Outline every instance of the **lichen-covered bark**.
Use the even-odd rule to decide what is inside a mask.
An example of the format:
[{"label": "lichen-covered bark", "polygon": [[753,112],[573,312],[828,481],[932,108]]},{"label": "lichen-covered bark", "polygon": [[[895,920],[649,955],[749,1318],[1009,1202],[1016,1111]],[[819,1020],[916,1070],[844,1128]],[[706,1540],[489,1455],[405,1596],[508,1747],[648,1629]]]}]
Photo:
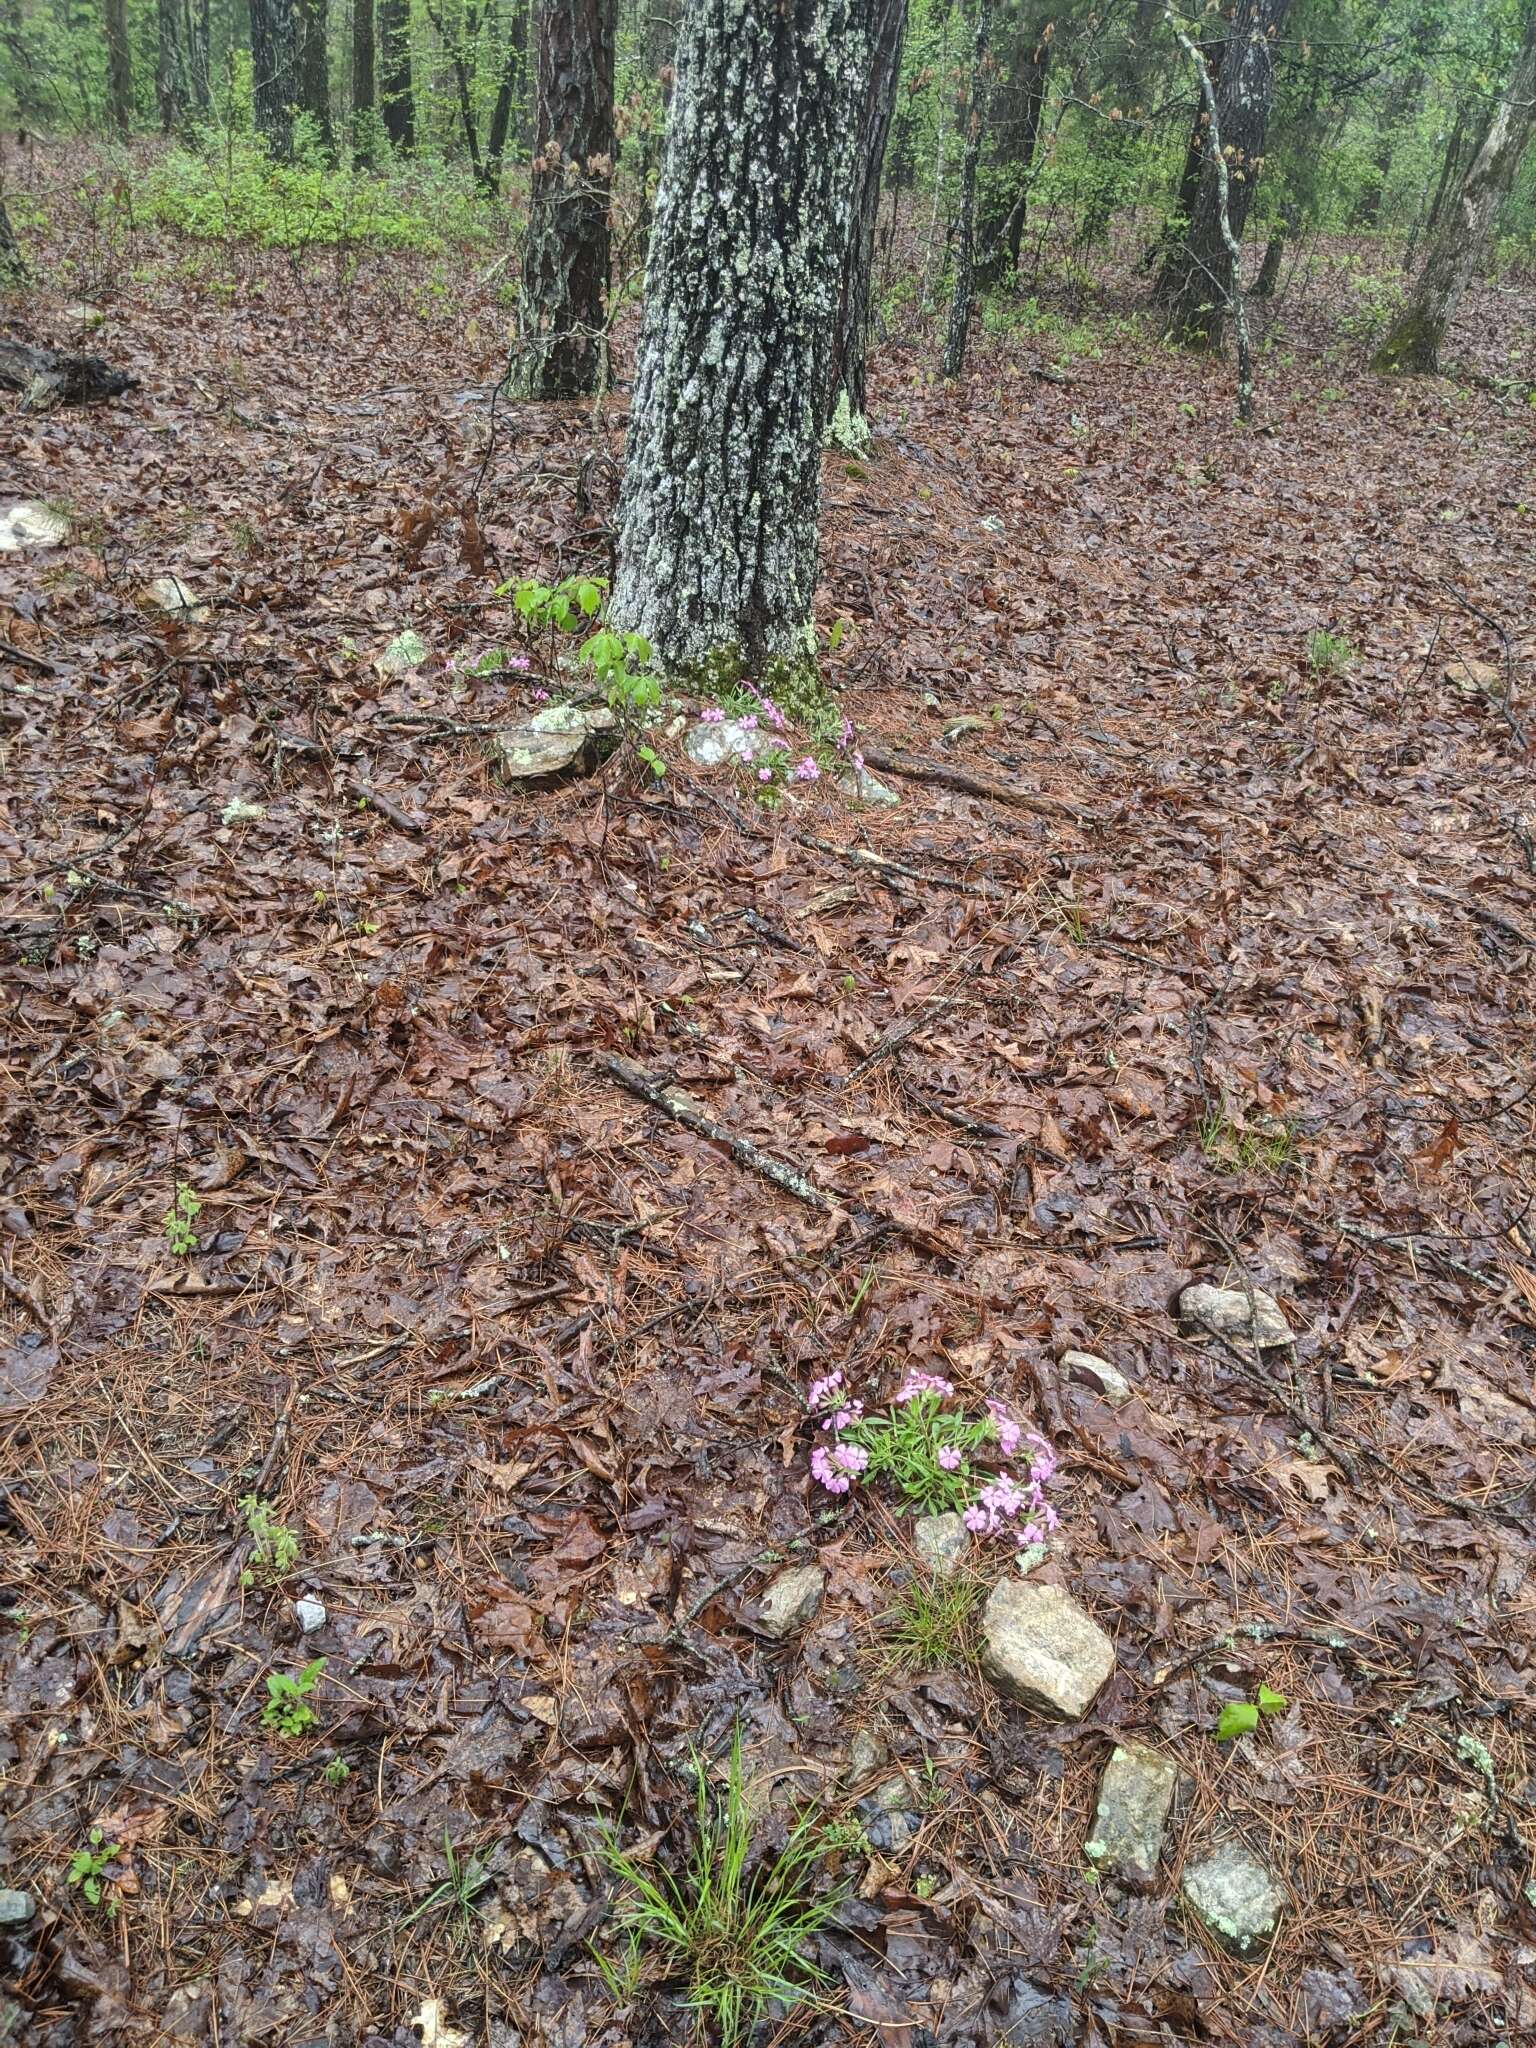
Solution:
[{"label": "lichen-covered bark", "polygon": [[378,32],[381,114],[388,137],[393,148],[406,153],[414,148],[415,133],[412,67],[409,34],[409,0],[379,0]]},{"label": "lichen-covered bark", "polygon": [[256,126],[271,154],[282,162],[291,159],[293,152],[293,110],[299,96],[297,0],[250,0],[253,114]]},{"label": "lichen-covered bark", "polygon": [[610,197],[614,150],[614,84],[616,0],[545,0],[540,12],[538,46],[538,109],[530,193],[530,219],[524,247],[519,327],[521,388],[534,398],[562,398],[592,394],[605,378],[607,306],[610,257]]},{"label": "lichen-covered bark", "polygon": [[876,0],[866,83],[855,150],[849,227],[836,323],[834,327],[827,413],[830,420],[845,397],[849,418],[862,421],[866,408],[867,356],[871,323],[871,282],[882,173],[899,79],[909,0]]},{"label": "lichen-covered bark", "polygon": [[1415,291],[1372,362],[1376,371],[1432,374],[1437,370],[1441,344],[1457,303],[1485,257],[1503,205],[1511,191],[1536,121],[1536,5],[1527,0],[1523,44],[1505,92],[1493,107],[1486,128],[1453,203],[1448,204],[1432,238]]},{"label": "lichen-covered bark", "polygon": [[994,101],[992,125],[992,160],[996,168],[990,205],[984,201],[978,212],[978,282],[987,286],[1017,272],[1044,111],[1048,76],[1055,45],[1055,23],[1050,18],[1018,32],[1000,108]]},{"label": "lichen-covered bark", "polygon": [[965,144],[962,159],[960,203],[956,227],[955,277],[942,367],[947,377],[958,377],[964,363],[975,289],[976,192],[987,94],[987,76],[992,18],[992,0],[975,0],[976,7],[970,79],[967,100]]},{"label": "lichen-covered bark", "polygon": [[[1211,66],[1227,173],[1227,209],[1231,232],[1240,241],[1262,161],[1274,86],[1276,48],[1291,0],[1238,0],[1227,33],[1219,73]],[[1220,348],[1226,318],[1228,257],[1221,216],[1221,193],[1214,163],[1204,160],[1186,230],[1164,264],[1157,291],[1167,305],[1170,330],[1186,346]]]},{"label": "lichen-covered bark", "polygon": [[737,648],[752,662],[802,653],[816,582],[820,454],[833,326],[848,226],[852,161],[876,0],[687,0],[679,39],[675,88],[650,249],[645,322],[636,374],[619,523],[619,563],[612,609],[616,625],[645,633],[663,664],[677,667],[721,647]]},{"label": "lichen-covered bark", "polygon": [[0,287],[19,286],[27,281],[29,276],[28,266],[18,243],[4,203],[3,194],[0,194]]}]

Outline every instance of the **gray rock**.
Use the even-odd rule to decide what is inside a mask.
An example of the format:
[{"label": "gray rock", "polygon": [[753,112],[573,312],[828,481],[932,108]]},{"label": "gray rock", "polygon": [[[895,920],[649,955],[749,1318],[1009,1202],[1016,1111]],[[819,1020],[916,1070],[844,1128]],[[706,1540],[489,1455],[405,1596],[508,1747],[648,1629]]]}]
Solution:
[{"label": "gray rock", "polygon": [[65,514],[43,503],[24,501],[13,504],[0,515],[0,551],[18,551],[31,547],[55,547],[63,544],[69,536],[69,520]]},{"label": "gray rock", "polygon": [[1116,1666],[1112,1641],[1085,1609],[1058,1585],[1009,1577],[999,1581],[989,1597],[983,1616],[982,1670],[1002,1695],[1058,1719],[1082,1719]]},{"label": "gray rock", "polygon": [[889,1754],[886,1743],[870,1729],[859,1729],[850,1743],[847,1768],[847,1778],[856,1782],[876,1771],[886,1762]]},{"label": "gray rock", "polygon": [[913,1539],[917,1555],[935,1576],[949,1578],[966,1562],[971,1548],[971,1536],[960,1513],[949,1513],[919,1516],[914,1524]]},{"label": "gray rock", "polygon": [[1139,1745],[1117,1746],[1110,1756],[1102,1778],[1092,1833],[1085,1845],[1085,1856],[1132,1886],[1148,1886],[1156,1875],[1166,1823],[1177,1783],[1177,1768],[1169,1759]]},{"label": "gray rock", "polygon": [[1223,1289],[1204,1283],[1183,1288],[1179,1298],[1182,1315],[1227,1338],[1256,1341],[1260,1349],[1288,1345],[1294,1341],[1293,1334],[1276,1300],[1264,1289],[1253,1287],[1251,1305],[1248,1291],[1237,1289]]},{"label": "gray rock", "polygon": [[407,628],[394,637],[374,659],[373,667],[382,678],[389,679],[403,676],[429,659],[430,650],[425,640],[413,629]]},{"label": "gray rock", "polygon": [[491,743],[496,763],[506,780],[537,781],[595,761],[598,740],[611,731],[615,722],[613,712],[605,707],[564,704],[547,706],[521,725],[497,729]]},{"label": "gray rock", "polygon": [[698,766],[710,768],[732,761],[749,762],[775,743],[771,734],[760,728],[743,726],[738,720],[699,722],[689,727],[683,741],[685,754]]},{"label": "gray rock", "polygon": [[13,1889],[0,1889],[0,1927],[10,1927],[24,1925],[32,1919],[35,1911],[35,1901],[27,1892]]},{"label": "gray rock", "polygon": [[1266,1946],[1274,1936],[1285,1904],[1284,1895],[1269,1869],[1238,1841],[1228,1839],[1184,1873],[1181,1890],[1185,1900],[1208,1929],[1228,1949],[1239,1956],[1250,1955]]},{"label": "gray rock", "polygon": [[839,788],[853,800],[874,806],[897,807],[901,800],[897,792],[881,781],[865,767],[851,764],[838,770],[836,778]]},{"label": "gray rock", "polygon": [[820,1565],[806,1565],[789,1570],[776,1577],[763,1594],[759,1607],[758,1631],[772,1638],[783,1639],[813,1619],[821,1606],[827,1575]]},{"label": "gray rock", "polygon": [[294,1603],[294,1613],[302,1632],[306,1634],[312,1633],[326,1625],[327,1611],[322,1601],[313,1594],[305,1594]]},{"label": "gray rock", "polygon": [[1072,1378],[1089,1383],[1110,1406],[1118,1408],[1131,1399],[1134,1391],[1129,1381],[1110,1363],[1094,1354],[1074,1350],[1064,1353],[1060,1361],[1062,1367]]}]

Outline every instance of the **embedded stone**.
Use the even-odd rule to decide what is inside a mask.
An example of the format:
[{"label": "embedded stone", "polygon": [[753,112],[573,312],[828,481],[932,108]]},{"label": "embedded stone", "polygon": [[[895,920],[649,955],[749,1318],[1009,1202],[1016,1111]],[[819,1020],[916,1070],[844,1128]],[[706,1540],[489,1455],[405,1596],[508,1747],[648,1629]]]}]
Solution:
[{"label": "embedded stone", "polygon": [[914,1546],[920,1560],[937,1577],[950,1577],[964,1564],[971,1550],[971,1536],[960,1513],[918,1516],[913,1529]]},{"label": "embedded stone", "polygon": [[294,1613],[303,1634],[313,1633],[325,1625],[327,1618],[326,1608],[321,1600],[313,1594],[305,1594],[294,1603]]},{"label": "embedded stone", "polygon": [[996,1689],[1006,1697],[1057,1719],[1082,1719],[1115,1668],[1114,1643],[1084,1607],[1058,1585],[1009,1577],[995,1585],[983,1614],[982,1670]]},{"label": "embedded stone", "polygon": [[1215,1938],[1236,1955],[1248,1956],[1267,1946],[1276,1932],[1286,1899],[1270,1870],[1238,1841],[1229,1839],[1184,1873],[1181,1889],[1184,1899]]},{"label": "embedded stone", "polygon": [[1093,1827],[1084,1852],[1089,1860],[1134,1887],[1148,1886],[1156,1876],[1167,1820],[1177,1784],[1177,1768],[1170,1760],[1140,1745],[1127,1745],[1114,1748],[1103,1773]]},{"label": "embedded stone", "polygon": [[1110,1406],[1118,1408],[1131,1399],[1134,1391],[1129,1381],[1110,1363],[1094,1354],[1072,1350],[1063,1354],[1059,1364],[1073,1379],[1088,1383]]},{"label": "embedded stone", "polygon": [[1223,1337],[1254,1342],[1262,1349],[1292,1344],[1295,1338],[1275,1298],[1261,1287],[1249,1290],[1223,1289],[1205,1283],[1184,1287],[1179,1298],[1182,1315]]},{"label": "embedded stone", "polygon": [[613,712],[605,707],[562,704],[546,707],[521,725],[499,728],[490,739],[497,766],[507,780],[535,781],[575,769],[595,767],[600,749],[599,742],[611,732],[615,722]]},{"label": "embedded stone", "polygon": [[0,1888],[0,1927],[12,1927],[24,1925],[31,1920],[35,1912],[35,1903],[32,1896],[22,1890]]},{"label": "embedded stone", "polygon": [[757,1626],[759,1632],[774,1639],[783,1639],[805,1625],[814,1618],[822,1602],[827,1574],[820,1565],[805,1565],[782,1573],[772,1581],[761,1598]]},{"label": "embedded stone", "polygon": [[773,743],[771,734],[755,726],[744,726],[738,720],[701,721],[689,727],[683,742],[684,750],[689,759],[700,767],[717,767],[731,760],[749,762]]}]

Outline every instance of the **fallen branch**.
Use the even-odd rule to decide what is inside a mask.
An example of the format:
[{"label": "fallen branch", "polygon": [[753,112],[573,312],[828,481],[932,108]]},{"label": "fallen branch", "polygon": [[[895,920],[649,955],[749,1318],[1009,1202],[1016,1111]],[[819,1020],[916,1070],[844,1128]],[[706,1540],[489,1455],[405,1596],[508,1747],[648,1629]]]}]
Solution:
[{"label": "fallen branch", "polygon": [[79,404],[120,396],[137,387],[138,380],[95,356],[72,355],[0,339],[0,387],[23,392],[23,410],[41,411],[56,403]]},{"label": "fallen branch", "polygon": [[994,897],[1005,893],[989,883],[972,881],[918,868],[866,848],[839,845],[808,834],[796,834],[799,843],[847,861],[851,864],[880,874],[897,876],[931,886],[982,897]]},{"label": "fallen branch", "polygon": [[1081,814],[1064,801],[1030,792],[948,765],[898,751],[889,751],[863,740],[862,747],[864,762],[875,768],[907,779],[941,786],[1048,817],[1081,824]]}]

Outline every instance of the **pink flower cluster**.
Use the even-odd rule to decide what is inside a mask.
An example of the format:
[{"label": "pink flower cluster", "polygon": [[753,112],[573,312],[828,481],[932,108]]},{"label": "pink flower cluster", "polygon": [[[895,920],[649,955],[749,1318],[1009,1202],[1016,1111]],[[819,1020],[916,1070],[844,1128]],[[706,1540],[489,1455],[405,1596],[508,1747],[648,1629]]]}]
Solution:
[{"label": "pink flower cluster", "polygon": [[714,724],[724,721],[725,714],[722,708],[717,705],[709,705],[702,708],[699,715],[702,722]]},{"label": "pink flower cluster", "polygon": [[819,780],[820,770],[818,765],[812,757],[807,756],[798,763],[794,771],[795,780],[810,782]]},{"label": "pink flower cluster", "polygon": [[[1043,1491],[1057,1470],[1056,1453],[1046,1440],[1033,1431],[1023,1439],[1032,1446],[1030,1477],[1021,1485],[1006,1468],[979,1492],[976,1500],[964,1511],[965,1526],[979,1536],[994,1536],[1010,1529],[1020,1548],[1042,1544],[1059,1525],[1059,1518]],[[1018,1425],[1009,1419],[1015,1446],[1019,1439]],[[999,1422],[998,1404],[989,1403],[989,1409]]]},{"label": "pink flower cluster", "polygon": [[955,1390],[952,1383],[941,1377],[915,1369],[908,1376],[894,1397],[895,1404],[904,1404],[926,1393],[935,1393],[942,1397],[952,1396]]},{"label": "pink flower cluster", "polygon": [[862,1473],[869,1463],[869,1454],[862,1446],[840,1443],[829,1449],[819,1445],[812,1450],[810,1464],[812,1475],[827,1492],[842,1493],[849,1491],[854,1477]]}]

